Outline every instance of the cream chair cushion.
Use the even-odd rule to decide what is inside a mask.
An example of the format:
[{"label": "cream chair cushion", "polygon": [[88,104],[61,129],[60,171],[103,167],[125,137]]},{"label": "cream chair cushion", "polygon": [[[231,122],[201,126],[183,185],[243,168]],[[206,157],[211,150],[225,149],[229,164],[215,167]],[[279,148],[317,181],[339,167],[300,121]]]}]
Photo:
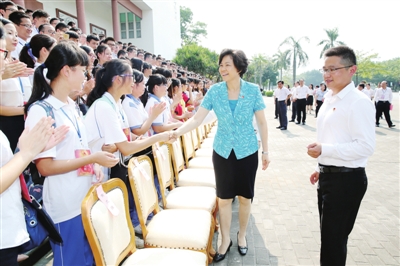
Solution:
[{"label": "cream chair cushion", "polygon": [[122,251],[129,245],[131,237],[129,229],[125,213],[125,207],[123,193],[120,188],[115,188],[107,193],[108,199],[114,203],[115,207],[119,210],[119,214],[117,216],[113,216],[102,202],[98,200],[92,207],[90,211],[90,217],[96,235],[101,246],[103,258],[107,265],[114,265]]},{"label": "cream chair cushion", "polygon": [[177,183],[177,187],[184,186],[204,186],[211,187],[215,188],[216,187],[214,170],[205,168],[203,169],[186,169],[180,172],[179,175],[179,179]]},{"label": "cream chair cushion", "polygon": [[166,266],[170,265],[177,266],[203,266],[207,265],[207,258],[204,253],[188,250],[171,249],[153,248],[144,249],[138,250],[130,256],[127,259],[122,265],[126,266],[130,265],[135,266]]},{"label": "cream chair cushion", "polygon": [[212,169],[214,168],[212,160],[212,157],[195,157],[190,160],[189,159],[189,164],[187,168],[189,169],[194,168],[201,168]]},{"label": "cream chair cushion", "polygon": [[210,212],[212,211],[215,205],[216,201],[216,193],[215,189],[211,187],[201,186],[186,186],[184,187],[178,187],[170,191],[167,197],[167,204],[166,209],[201,209]]},{"label": "cream chair cushion", "polygon": [[210,212],[202,210],[193,210],[169,209],[167,210],[163,210],[153,217],[147,227],[148,233],[145,240],[145,246],[164,248],[189,249],[201,251],[205,251],[207,248],[211,225],[212,218]]}]

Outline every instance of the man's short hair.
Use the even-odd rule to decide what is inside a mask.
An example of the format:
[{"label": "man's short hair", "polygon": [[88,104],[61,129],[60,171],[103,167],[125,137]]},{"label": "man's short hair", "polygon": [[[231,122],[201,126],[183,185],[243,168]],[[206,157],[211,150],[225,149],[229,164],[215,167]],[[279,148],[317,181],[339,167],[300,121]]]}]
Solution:
[{"label": "man's short hair", "polygon": [[38,29],[39,32],[42,32],[43,31],[45,26],[51,26],[51,24],[47,23],[40,25]]},{"label": "man's short hair", "polygon": [[104,39],[104,43],[107,44],[108,41],[112,41],[115,42],[115,39],[112,37],[108,37]]},{"label": "man's short hair", "polygon": [[38,9],[39,10],[34,11],[32,15],[32,17],[33,19],[38,18],[44,17],[46,18],[50,17],[48,13],[46,11]]},{"label": "man's short hair", "polygon": [[18,12],[19,11],[24,11],[22,12],[26,13],[26,9],[23,7],[19,5],[17,5]]},{"label": "man's short hair", "polygon": [[129,46],[127,49],[127,52],[130,53],[134,51],[136,51],[136,50],[133,46]]},{"label": "man's short hair", "polygon": [[346,46],[339,46],[331,48],[324,53],[324,57],[329,57],[336,56],[341,58],[342,59],[340,61],[342,65],[349,66],[357,65],[356,56],[353,49],[350,48]]},{"label": "man's short hair", "polygon": [[5,2],[0,2],[0,9],[1,9],[5,10],[7,7],[12,5],[13,6],[17,7],[17,6],[14,2],[10,1],[3,1]]},{"label": "man's short hair", "polygon": [[144,56],[144,60],[145,60],[150,57],[151,59],[152,57],[152,53],[146,52]]},{"label": "man's short hair", "polygon": [[69,21],[67,25],[71,27],[75,24],[76,26],[76,23],[72,21],[70,21],[70,23]]},{"label": "man's short hair", "polygon": [[53,18],[51,18],[49,22],[50,24],[55,20],[61,20],[59,18],[55,17]]},{"label": "man's short hair", "polygon": [[57,31],[58,30],[62,30],[66,28],[69,28],[68,25],[62,22],[60,22],[56,25],[55,30]]},{"label": "man's short hair", "polygon": [[69,35],[69,38],[79,39],[79,36],[76,32],[72,31],[68,31],[65,33]]},{"label": "man's short hair", "polygon": [[283,86],[284,85],[284,81],[280,80],[276,83],[279,84],[280,82]]},{"label": "man's short hair", "polygon": [[12,12],[9,16],[9,20],[13,22],[14,24],[18,25],[20,24],[22,19],[25,18],[30,19],[30,17],[23,12],[21,11],[16,11]]},{"label": "man's short hair", "polygon": [[98,37],[92,34],[91,34],[87,36],[86,39],[86,40],[89,44],[91,40],[100,41]]},{"label": "man's short hair", "polygon": [[361,83],[357,86],[359,86],[363,88],[364,89],[365,88],[365,84]]},{"label": "man's short hair", "polygon": [[80,29],[76,27],[73,27],[68,30],[70,31],[77,32],[77,33],[82,29]]},{"label": "man's short hair", "polygon": [[26,9],[25,11],[26,15],[28,13],[32,13],[32,15],[34,11],[30,9]]}]

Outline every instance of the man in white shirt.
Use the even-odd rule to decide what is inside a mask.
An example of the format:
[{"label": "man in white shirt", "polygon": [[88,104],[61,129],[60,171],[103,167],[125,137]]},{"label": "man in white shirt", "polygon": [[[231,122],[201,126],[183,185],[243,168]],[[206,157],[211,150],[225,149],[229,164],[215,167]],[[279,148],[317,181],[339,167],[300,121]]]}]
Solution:
[{"label": "man in white shirt", "polygon": [[280,125],[276,128],[282,130],[287,130],[288,119],[287,118],[287,100],[291,97],[291,93],[288,88],[284,87],[284,81],[278,81],[277,85],[278,85],[277,99],[279,115],[279,119]]},{"label": "man in white shirt", "polygon": [[365,94],[372,100],[374,98],[374,94],[375,94],[373,90],[371,88],[369,82],[367,85],[366,83],[366,87],[361,91]]},{"label": "man in white shirt", "polygon": [[20,11],[15,11],[9,15],[9,19],[13,22],[16,28],[18,35],[17,40],[18,38],[18,41],[16,49],[11,53],[12,57],[17,58],[19,58],[20,51],[21,51],[23,47],[30,38],[32,31],[32,27],[33,27],[30,19],[29,16]]},{"label": "man in white shirt", "polygon": [[[308,94],[308,90],[309,88],[304,84],[304,80],[302,78],[300,81],[300,86],[296,88],[296,95],[294,95],[295,99],[295,100],[297,103],[297,120],[296,124],[300,124],[302,122],[303,125],[305,125],[306,117],[306,106]],[[303,113],[303,117],[302,115]]]},{"label": "man in white shirt", "polygon": [[310,176],[310,183],[315,184],[318,180],[318,205],[320,217],[321,239],[320,265],[345,265],[347,253],[347,241],[354,225],[361,202],[367,188],[367,177],[365,171],[368,157],[372,155],[375,149],[374,106],[370,99],[361,92],[355,89],[352,77],[357,71],[355,51],[345,46],[339,46],[327,50],[324,55],[325,62],[322,71],[326,84],[331,90],[325,94],[324,104],[320,108],[317,120],[317,142],[308,145],[308,154],[314,158],[318,158],[318,165],[315,172]]},{"label": "man in white shirt", "polygon": [[279,116],[278,101],[279,88],[276,88],[274,91],[273,95],[274,97],[275,112],[275,116],[274,119],[278,119]]},{"label": "man in white shirt", "polygon": [[389,128],[392,128],[396,126],[392,123],[390,116],[390,107],[392,103],[393,97],[392,91],[391,88],[387,87],[387,82],[382,80],[381,84],[381,88],[377,89],[375,94],[376,108],[376,127],[379,127],[379,120],[382,115],[382,111],[383,112]]},{"label": "man in white shirt", "polygon": [[49,23],[49,14],[45,11],[39,9],[35,11],[34,11],[32,15],[32,25],[33,25],[32,29],[32,33],[30,37],[32,37],[40,33],[39,30],[39,28],[41,25]]},{"label": "man in white shirt", "polygon": [[297,114],[297,103],[295,97],[295,96],[297,93],[296,91],[298,86],[300,85],[299,82],[295,82],[291,91],[292,95],[291,97],[292,103],[292,113],[291,120],[288,122],[295,122]]}]

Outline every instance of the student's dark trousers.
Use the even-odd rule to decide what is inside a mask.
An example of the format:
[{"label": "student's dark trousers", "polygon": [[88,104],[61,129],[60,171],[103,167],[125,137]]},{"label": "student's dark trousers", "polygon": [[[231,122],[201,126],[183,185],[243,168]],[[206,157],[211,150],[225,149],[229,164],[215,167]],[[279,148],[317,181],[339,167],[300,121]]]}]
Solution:
[{"label": "student's dark trousers", "polygon": [[384,114],[386,121],[389,127],[393,124],[392,123],[390,116],[390,102],[388,101],[378,101],[376,105],[376,124],[379,125],[379,120],[382,115],[382,113]]},{"label": "student's dark trousers", "polygon": [[292,121],[296,120],[297,110],[297,101],[293,101],[295,102],[292,102],[292,113],[291,120],[294,120]]},{"label": "student's dark trousers", "polygon": [[[306,120],[306,99],[298,99],[296,100],[297,104],[297,121],[298,123],[307,121]],[[301,113],[303,113],[303,117],[302,115]]]},{"label": "student's dark trousers", "polygon": [[320,109],[323,103],[323,101],[321,101],[317,100],[316,103],[317,103],[316,110],[316,118],[318,115],[319,109]]},{"label": "student's dark trousers", "polygon": [[278,101],[279,108],[279,116],[280,126],[286,128],[288,123],[287,114],[287,103],[286,105],[285,101]]},{"label": "student's dark trousers", "polygon": [[348,237],[353,228],[360,205],[367,188],[367,177],[364,169],[358,171],[352,172],[324,173],[320,173],[319,177],[318,192],[318,204],[320,221],[321,241],[320,264],[324,266],[328,265],[337,266],[345,265],[347,252],[347,243]]},{"label": "student's dark trousers", "polygon": [[279,109],[278,104],[278,100],[279,99],[275,98],[275,118],[278,117],[279,113],[278,107]]}]

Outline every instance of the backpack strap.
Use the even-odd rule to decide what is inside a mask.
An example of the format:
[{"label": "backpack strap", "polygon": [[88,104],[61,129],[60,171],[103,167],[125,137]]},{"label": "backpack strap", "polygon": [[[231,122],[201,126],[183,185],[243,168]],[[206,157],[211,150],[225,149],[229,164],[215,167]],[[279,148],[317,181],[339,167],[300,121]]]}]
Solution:
[{"label": "backpack strap", "polygon": [[[41,101],[37,101],[30,106],[29,109],[33,106],[36,105],[40,106],[45,109],[46,113],[47,116],[51,116],[53,119],[55,121],[55,117],[54,114],[52,105],[51,105],[47,102],[43,100],[39,100]],[[56,123],[57,122],[54,122],[52,126],[55,128],[56,128]]]}]

